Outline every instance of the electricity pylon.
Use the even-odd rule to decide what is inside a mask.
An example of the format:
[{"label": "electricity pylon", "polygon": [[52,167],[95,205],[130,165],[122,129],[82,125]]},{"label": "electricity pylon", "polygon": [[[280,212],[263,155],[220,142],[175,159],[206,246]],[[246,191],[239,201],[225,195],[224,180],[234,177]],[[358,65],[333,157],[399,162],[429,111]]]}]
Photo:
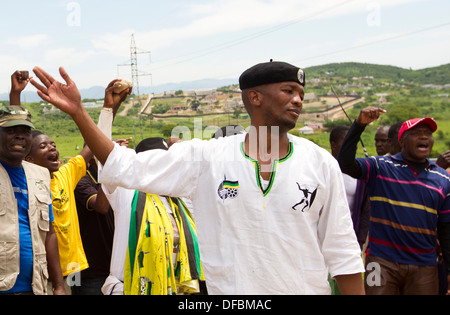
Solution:
[{"label": "electricity pylon", "polygon": [[[123,66],[131,66],[131,71],[133,87],[133,94],[135,95],[135,99],[137,103],[142,105],[141,101],[139,79],[140,76],[151,76],[151,73],[143,73],[139,71],[138,64],[138,54],[146,54],[151,56],[151,51],[143,51],[138,49],[135,41],[134,34],[132,34],[131,39],[130,54],[131,58],[129,64],[124,64],[118,65],[118,67]],[[136,126],[135,128],[136,111],[135,106],[132,107],[133,113],[133,126],[134,142],[136,147]],[[139,115],[141,134],[141,140],[143,140],[143,129],[142,124],[141,115]]]}]

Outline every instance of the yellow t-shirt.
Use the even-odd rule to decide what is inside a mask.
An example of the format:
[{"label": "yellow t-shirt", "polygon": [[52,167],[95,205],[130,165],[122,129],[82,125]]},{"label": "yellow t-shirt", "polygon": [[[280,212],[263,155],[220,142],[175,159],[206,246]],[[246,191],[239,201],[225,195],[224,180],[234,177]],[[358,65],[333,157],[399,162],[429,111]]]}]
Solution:
[{"label": "yellow t-shirt", "polygon": [[60,260],[63,276],[78,272],[88,268],[88,264],[81,238],[74,191],[79,181],[86,173],[86,164],[83,156],[78,156],[68,161],[66,165],[61,166],[59,170],[53,173],[53,178],[51,182],[51,189],[53,204],[53,209],[55,221],[53,222],[58,241]]}]

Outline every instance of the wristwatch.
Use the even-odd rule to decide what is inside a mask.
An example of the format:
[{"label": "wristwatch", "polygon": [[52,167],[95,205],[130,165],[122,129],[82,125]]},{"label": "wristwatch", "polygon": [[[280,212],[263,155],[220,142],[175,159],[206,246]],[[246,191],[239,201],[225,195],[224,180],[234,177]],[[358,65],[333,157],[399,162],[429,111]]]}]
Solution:
[{"label": "wristwatch", "polygon": [[104,107],[101,109],[107,112],[111,112],[112,113],[113,112],[113,108],[108,108]]}]

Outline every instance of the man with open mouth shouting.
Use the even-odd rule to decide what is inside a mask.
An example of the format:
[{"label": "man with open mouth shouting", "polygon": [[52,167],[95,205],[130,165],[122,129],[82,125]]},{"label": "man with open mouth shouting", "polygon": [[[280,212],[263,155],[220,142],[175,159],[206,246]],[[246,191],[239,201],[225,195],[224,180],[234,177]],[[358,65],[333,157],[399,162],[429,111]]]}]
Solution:
[{"label": "man with open mouth shouting", "polygon": [[35,129],[32,134],[32,145],[30,153],[26,158],[26,161],[39,165],[48,169],[51,175],[51,184],[52,200],[55,218],[54,227],[57,234],[61,267],[64,276],[79,272],[88,268],[88,264],[81,239],[74,191],[80,179],[86,175],[86,161],[91,160],[92,154],[88,147],[85,147],[79,155],[69,160],[68,164],[62,165],[59,159],[59,152],[54,141],[48,136]]},{"label": "man with open mouth shouting", "polygon": [[[367,181],[371,203],[371,213],[368,249],[366,260],[366,294],[438,294],[438,286],[437,251],[436,246],[438,237],[444,258],[449,267],[450,251],[450,178],[449,173],[429,160],[434,141],[433,134],[437,129],[437,123],[431,117],[411,119],[403,123],[398,136],[401,152],[391,156],[381,156],[365,158],[355,158],[357,143],[366,126],[377,119],[386,110],[374,107],[368,107],[363,109],[347,134],[338,157],[342,171],[353,177]],[[374,269],[379,272],[378,280],[370,276]]]}]

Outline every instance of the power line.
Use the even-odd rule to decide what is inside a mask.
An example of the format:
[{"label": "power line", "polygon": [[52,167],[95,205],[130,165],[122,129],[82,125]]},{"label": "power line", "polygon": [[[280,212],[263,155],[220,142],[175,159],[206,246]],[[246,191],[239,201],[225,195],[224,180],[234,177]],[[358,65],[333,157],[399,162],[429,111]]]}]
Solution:
[{"label": "power line", "polygon": [[[307,16],[296,19],[271,27],[258,32],[254,33],[214,46],[200,50],[189,53],[184,54],[181,56],[172,58],[165,61],[164,60],[155,64],[167,62],[169,63],[165,64],[158,67],[155,67],[152,69],[157,70],[162,69],[171,66],[183,63],[206,56],[225,49],[236,46],[241,44],[283,29],[315,17],[319,15],[343,6],[356,0],[347,0],[331,6],[327,8],[317,11]],[[172,62],[170,61],[178,59],[182,58],[182,60]],[[193,57],[186,58],[186,56],[191,56]]]},{"label": "power line", "polygon": [[305,62],[303,61],[308,60],[315,59],[340,53],[358,49],[361,48],[380,43],[398,39],[410,36],[428,31],[450,25],[450,22],[432,26],[421,29],[406,33],[398,35],[391,36],[391,37],[373,41],[368,43],[357,45],[350,47],[341,49],[326,53],[310,57],[304,58],[300,61]]}]

